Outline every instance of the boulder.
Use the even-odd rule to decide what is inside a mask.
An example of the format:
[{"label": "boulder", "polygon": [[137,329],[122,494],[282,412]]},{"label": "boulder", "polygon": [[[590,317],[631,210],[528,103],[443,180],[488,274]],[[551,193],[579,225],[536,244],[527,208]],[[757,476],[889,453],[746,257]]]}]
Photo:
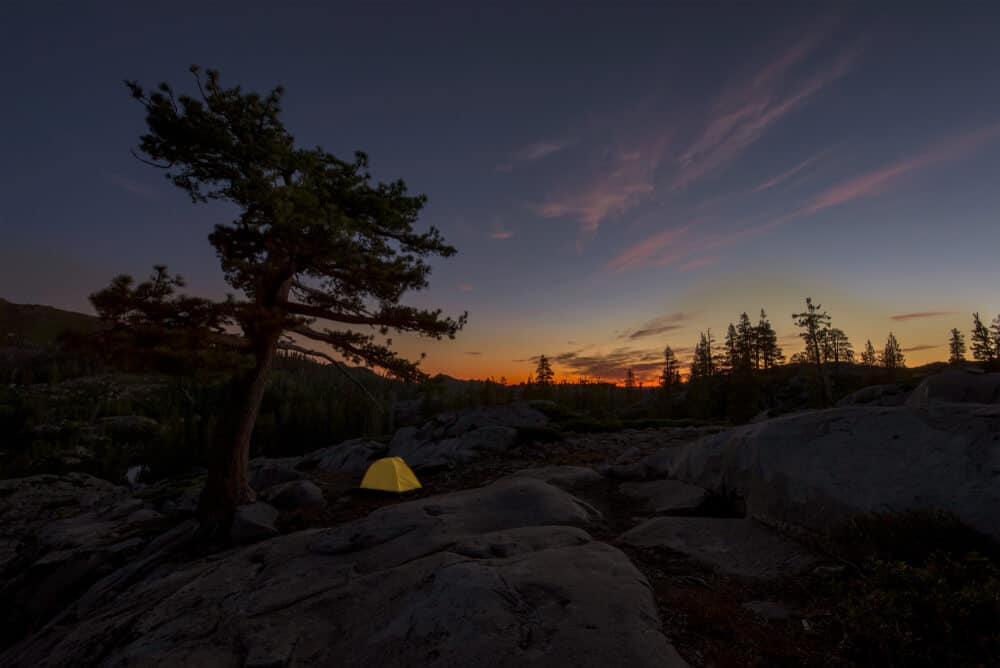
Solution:
[{"label": "boulder", "polygon": [[[0,480],[0,523],[3,539],[0,543],[0,574],[26,548],[40,543],[48,549],[63,549],[77,547],[100,537],[93,531],[106,531],[118,525],[127,514],[142,506],[142,502],[132,499],[128,489],[86,474],[71,473],[63,476],[41,475],[15,479]],[[111,516],[117,515],[117,519],[97,517],[109,511]]]},{"label": "boulder", "polygon": [[123,566],[141,550],[149,538],[132,523],[130,516],[143,510],[143,501],[131,498],[128,489],[85,474],[72,473],[64,476],[46,475],[0,481],[0,524],[3,528],[0,540],[0,601],[0,647],[4,647],[61,612],[92,584]]},{"label": "boulder", "polygon": [[308,480],[295,480],[273,486],[266,490],[263,496],[267,501],[280,510],[295,510],[324,505],[325,501],[322,491],[316,484]]},{"label": "boulder", "polygon": [[395,504],[341,527],[300,532],[161,571],[125,588],[84,613],[70,611],[66,624],[49,626],[0,657],[1,665],[73,666],[94,664],[180,666],[202,665],[443,667],[448,666],[686,666],[663,634],[649,583],[621,551],[594,540],[582,528],[595,519],[592,511],[565,492],[534,478],[514,477],[477,489]]},{"label": "boulder", "polygon": [[562,487],[574,487],[600,481],[601,475],[591,468],[583,466],[568,466],[551,466],[526,469],[518,471],[515,475],[535,478]]},{"label": "boulder", "polygon": [[493,425],[475,428],[458,436],[436,440],[422,441],[416,432],[410,429],[399,430],[404,434],[397,434],[390,445],[389,456],[397,456],[403,458],[414,469],[426,469],[448,467],[473,461],[486,453],[501,453],[517,443],[517,429],[510,427]]},{"label": "boulder", "polygon": [[619,540],[627,545],[646,548],[668,548],[704,563],[726,574],[763,579],[773,579],[802,572],[819,561],[816,555],[797,543],[750,519],[734,519],[679,517],[658,517],[646,521],[622,535]]},{"label": "boulder", "polygon": [[644,501],[647,510],[655,514],[671,515],[690,514],[702,506],[706,499],[707,492],[704,488],[673,480],[657,480],[648,482],[627,482],[619,486],[619,492],[626,496]]},{"label": "boulder", "polygon": [[312,452],[302,458],[299,468],[306,470],[317,470],[327,472],[363,473],[373,461],[385,455],[388,449],[386,444],[364,439],[352,439],[331,447]]},{"label": "boulder", "polygon": [[275,508],[266,503],[259,502],[240,506],[235,511],[229,535],[235,544],[243,544],[255,542],[276,536],[280,532],[274,527],[279,513]]},{"label": "boulder", "polygon": [[397,431],[389,444],[388,455],[402,457],[412,468],[421,469],[448,467],[472,461],[487,453],[497,453],[506,451],[517,443],[517,426],[540,426],[548,423],[548,417],[523,402],[495,406],[478,408],[439,415],[418,427],[405,427]]},{"label": "boulder", "polygon": [[300,458],[283,458],[279,459],[265,458],[257,458],[249,461],[250,487],[259,493],[277,484],[302,479],[304,475],[295,468],[300,462]]},{"label": "boulder", "polygon": [[909,395],[909,391],[895,384],[885,384],[865,387],[851,393],[839,400],[836,405],[839,407],[857,405],[882,406],[898,406],[903,405]]},{"label": "boulder", "polygon": [[927,408],[931,403],[953,403],[996,404],[1000,403],[1000,373],[972,373],[960,370],[950,370],[926,377],[912,393],[906,403],[908,407],[919,410]]},{"label": "boulder", "polygon": [[748,515],[772,522],[785,522],[823,532],[859,513],[931,510],[948,511],[977,530],[1000,539],[1000,433],[1000,414],[974,404],[930,404],[919,413],[904,407],[845,407],[802,413],[737,428],[682,446],[662,451],[644,461],[648,473],[682,480],[717,492],[734,493],[745,498]]}]

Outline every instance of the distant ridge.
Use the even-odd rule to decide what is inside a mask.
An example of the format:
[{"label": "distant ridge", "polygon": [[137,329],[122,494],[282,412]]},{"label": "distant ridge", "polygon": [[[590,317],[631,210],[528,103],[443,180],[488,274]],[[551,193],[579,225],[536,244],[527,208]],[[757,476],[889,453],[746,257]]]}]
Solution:
[{"label": "distant ridge", "polygon": [[90,333],[101,327],[100,320],[95,316],[64,310],[49,306],[32,304],[18,304],[0,298],[0,346],[19,345],[47,346],[56,342],[60,334],[66,331],[81,333]]}]

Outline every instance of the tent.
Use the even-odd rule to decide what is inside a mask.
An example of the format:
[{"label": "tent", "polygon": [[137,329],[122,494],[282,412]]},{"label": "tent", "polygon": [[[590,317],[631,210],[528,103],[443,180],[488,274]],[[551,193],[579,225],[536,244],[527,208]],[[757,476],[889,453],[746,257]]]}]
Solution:
[{"label": "tent", "polygon": [[414,473],[401,457],[386,457],[373,462],[367,470],[360,485],[361,488],[401,493],[421,488],[421,484]]}]

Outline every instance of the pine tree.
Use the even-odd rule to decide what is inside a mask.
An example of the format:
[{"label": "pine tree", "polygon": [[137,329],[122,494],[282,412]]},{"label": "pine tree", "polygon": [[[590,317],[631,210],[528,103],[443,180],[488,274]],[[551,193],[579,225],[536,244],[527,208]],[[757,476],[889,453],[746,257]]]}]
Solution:
[{"label": "pine tree", "polygon": [[535,383],[542,386],[549,386],[553,384],[554,378],[554,374],[549,361],[545,355],[541,355],[540,354],[535,373]]},{"label": "pine tree", "polygon": [[672,390],[680,385],[680,365],[678,360],[671,347],[666,345],[664,352],[664,365],[660,380],[660,386],[666,390]]},{"label": "pine tree", "polygon": [[782,349],[777,345],[777,335],[767,318],[765,311],[761,309],[759,322],[756,328],[755,364],[756,368],[768,369],[783,363],[785,359]]},{"label": "pine tree", "polygon": [[905,368],[905,359],[901,347],[891,331],[888,336],[887,341],[882,353],[882,366],[888,370],[892,370]]},{"label": "pine tree", "polygon": [[821,369],[823,361],[823,343],[832,318],[825,311],[821,311],[821,305],[811,303],[811,298],[806,297],[807,311],[792,315],[795,320],[795,324],[803,331],[799,333],[806,346],[806,355],[811,362]]},{"label": "pine tree", "polygon": [[949,363],[953,364],[965,362],[966,345],[963,334],[956,328],[951,329],[951,336],[949,342]]},{"label": "pine tree", "polygon": [[990,327],[992,346],[994,360],[1000,359],[1000,313],[993,320]]},{"label": "pine tree", "polygon": [[[294,350],[338,365],[342,359],[385,369],[407,380],[426,378],[415,363],[395,354],[386,335],[393,331],[411,332],[433,338],[454,337],[466,320],[445,318],[439,310],[422,310],[399,303],[406,293],[428,287],[429,256],[449,257],[455,253],[434,227],[423,233],[414,229],[426,198],[409,194],[404,182],[373,183],[366,156],[358,151],[351,162],[342,160],[321,148],[299,148],[281,118],[281,87],[264,96],[222,86],[218,72],[209,70],[204,77],[197,66],[191,68],[197,88],[193,95],[177,94],[166,82],[149,92],[135,82],[126,82],[133,98],[145,108],[147,131],[139,140],[141,161],[164,170],[174,185],[187,192],[194,203],[224,202],[227,208],[212,210],[231,221],[217,224],[209,237],[227,281],[239,296],[216,302],[172,294],[177,284],[163,268],[159,295],[138,289],[129,276],[118,276],[107,289],[92,295],[92,304],[118,335],[132,333],[137,347],[143,344],[143,332],[133,329],[135,312],[145,313],[142,324],[165,336],[159,341],[186,340],[185,331],[208,347],[227,347],[245,360],[230,378],[231,407],[220,416],[215,442],[210,452],[207,479],[199,504],[199,516],[209,529],[221,529],[237,505],[255,500],[248,478],[249,446],[270,372],[279,350]],[[319,342],[325,350],[304,348],[305,340]]]},{"label": "pine tree", "polygon": [[722,357],[722,366],[725,372],[732,373],[739,367],[738,335],[734,325],[730,323],[727,329]]},{"label": "pine tree", "polygon": [[805,312],[794,314],[795,324],[801,328],[800,336],[806,344],[806,356],[816,368],[821,400],[824,405],[829,405],[831,398],[823,363],[823,342],[830,325],[831,317],[826,312],[821,310],[821,305],[811,303],[811,298],[807,297],[806,302],[807,308]]},{"label": "pine tree", "polygon": [[717,372],[716,360],[713,347],[714,341],[710,329],[706,332],[700,333],[699,340],[695,347],[693,360],[691,366],[691,379],[709,378],[715,376]]},{"label": "pine tree", "polygon": [[865,349],[861,356],[862,364],[869,368],[874,368],[878,363],[878,356],[869,338],[866,343]]},{"label": "pine tree", "polygon": [[973,314],[973,328],[971,336],[971,347],[974,360],[982,362],[991,362],[997,359],[997,351],[990,331],[982,322],[978,312]]},{"label": "pine tree", "polygon": [[824,362],[832,362],[835,366],[841,363],[853,363],[854,359],[854,351],[852,346],[845,333],[838,328],[829,328],[824,333],[822,339]]},{"label": "pine tree", "polygon": [[754,352],[757,347],[757,336],[756,329],[752,324],[746,312],[743,312],[736,327],[736,366],[739,370],[748,371],[755,368],[754,361]]}]

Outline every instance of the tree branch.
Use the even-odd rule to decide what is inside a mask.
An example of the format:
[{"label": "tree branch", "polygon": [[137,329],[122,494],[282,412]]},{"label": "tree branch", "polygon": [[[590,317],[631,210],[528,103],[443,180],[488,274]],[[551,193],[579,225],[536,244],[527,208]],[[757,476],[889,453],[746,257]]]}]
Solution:
[{"label": "tree branch", "polygon": [[298,352],[310,356],[318,357],[327,361],[339,371],[367,395],[368,399],[382,412],[383,408],[381,404],[360,381],[350,375],[338,360],[322,352],[313,350],[287,342],[283,342],[278,345],[278,349]]}]

